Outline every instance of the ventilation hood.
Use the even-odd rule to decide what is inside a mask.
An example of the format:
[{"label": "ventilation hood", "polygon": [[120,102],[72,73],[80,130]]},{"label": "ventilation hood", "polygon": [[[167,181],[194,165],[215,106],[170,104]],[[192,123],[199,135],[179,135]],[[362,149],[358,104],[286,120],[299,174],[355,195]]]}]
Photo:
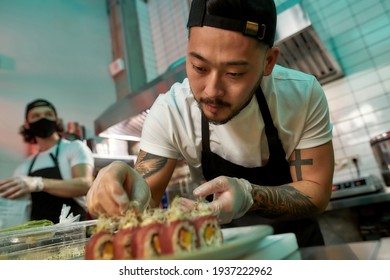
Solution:
[{"label": "ventilation hood", "polygon": [[283,66],[301,71],[315,76],[321,84],[327,83],[343,76],[341,68],[326,47],[314,29],[308,16],[298,3],[290,8],[278,14],[278,25],[276,33],[276,41],[275,45],[280,49],[280,55],[277,63]]},{"label": "ventilation hood", "polygon": [[[337,62],[329,52],[315,31],[307,15],[298,3],[297,4],[278,14],[278,25],[276,36],[275,44],[280,50],[280,55],[278,64],[314,75],[319,81],[321,85],[344,76]],[[95,134],[104,137],[108,137],[127,140],[138,141],[141,135],[142,127],[149,109],[159,94],[165,92],[176,82],[180,82],[186,77],[185,68],[185,60],[184,58],[171,65],[165,73],[146,85],[139,91],[130,93],[125,97],[120,99],[109,107],[105,112],[95,120]]]},{"label": "ventilation hood", "polygon": [[138,91],[133,92],[122,98],[110,106],[95,121],[95,134],[101,137],[106,137],[134,141],[138,141],[141,135],[142,126],[147,115],[148,111],[160,93],[164,93],[168,91],[171,86],[176,82],[181,81],[186,77],[185,64],[185,59],[181,59],[172,64],[164,74],[151,81]]}]

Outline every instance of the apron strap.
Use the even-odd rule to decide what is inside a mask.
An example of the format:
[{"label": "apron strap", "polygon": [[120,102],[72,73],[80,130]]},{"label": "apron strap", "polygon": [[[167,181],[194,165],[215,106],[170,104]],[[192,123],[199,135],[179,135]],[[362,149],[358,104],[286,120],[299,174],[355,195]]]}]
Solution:
[{"label": "apron strap", "polygon": [[[53,161],[56,167],[58,166],[58,160],[59,148],[61,140],[61,138],[60,138],[57,144],[55,155],[55,156],[51,153],[49,154]],[[33,166],[34,165],[37,158],[40,153],[37,153],[32,160],[32,161],[29,167],[28,172],[28,176],[30,175],[32,170]]]},{"label": "apron strap", "polygon": [[58,167],[58,159],[59,149],[61,141],[61,138],[60,138],[57,144],[55,155],[54,155],[51,153],[49,154],[53,161],[56,167],[57,165]]},{"label": "apron strap", "polygon": [[284,158],[285,156],[285,152],[282,144],[280,139],[278,135],[278,132],[273,122],[272,118],[266,99],[262,90],[260,86],[256,91],[256,96],[264,122],[265,126],[264,128],[266,133],[269,150],[270,153],[283,155]]},{"label": "apron strap", "polygon": [[209,125],[208,121],[202,112],[201,117],[201,121],[202,139],[202,151],[209,152],[211,152],[210,148],[209,135]]}]

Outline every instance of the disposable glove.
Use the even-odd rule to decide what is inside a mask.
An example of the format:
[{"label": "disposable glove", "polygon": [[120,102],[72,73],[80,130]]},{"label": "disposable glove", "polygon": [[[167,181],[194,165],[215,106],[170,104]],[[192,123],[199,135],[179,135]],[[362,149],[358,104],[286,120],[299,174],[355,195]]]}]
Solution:
[{"label": "disposable glove", "polygon": [[235,219],[242,217],[250,208],[253,204],[253,200],[251,192],[252,188],[251,184],[246,180],[242,179],[223,176],[220,176],[203,184],[194,190],[194,195],[197,197],[205,197],[213,193],[213,200],[210,204],[210,207],[219,214],[219,222],[222,224],[228,223]]},{"label": "disposable glove", "polygon": [[124,162],[116,161],[100,170],[90,189],[87,194],[87,206],[90,213],[94,215],[104,214],[115,215],[119,215],[124,213],[128,209],[130,204],[134,205],[140,211],[144,210],[149,204],[151,197],[150,189],[143,177],[136,171]]},{"label": "disposable glove", "polygon": [[0,183],[0,196],[10,199],[16,198],[31,192],[38,192],[43,191],[44,187],[44,183],[43,182],[42,177],[20,176],[16,177],[2,181]]},{"label": "disposable glove", "polygon": [[23,187],[27,188],[29,192],[39,192],[43,191],[44,187],[44,185],[42,177],[35,177],[25,176],[21,176],[20,179],[21,179],[23,183],[22,182]]}]

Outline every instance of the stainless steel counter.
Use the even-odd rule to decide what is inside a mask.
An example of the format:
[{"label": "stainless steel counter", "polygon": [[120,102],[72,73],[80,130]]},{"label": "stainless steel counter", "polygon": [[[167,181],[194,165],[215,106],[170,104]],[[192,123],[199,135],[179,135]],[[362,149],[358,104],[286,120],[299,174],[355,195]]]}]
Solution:
[{"label": "stainless steel counter", "polygon": [[326,207],[326,211],[352,207],[372,204],[377,203],[386,202],[390,201],[390,187],[384,187],[383,189],[377,192],[368,194],[342,198],[336,199],[330,201],[327,208]]}]

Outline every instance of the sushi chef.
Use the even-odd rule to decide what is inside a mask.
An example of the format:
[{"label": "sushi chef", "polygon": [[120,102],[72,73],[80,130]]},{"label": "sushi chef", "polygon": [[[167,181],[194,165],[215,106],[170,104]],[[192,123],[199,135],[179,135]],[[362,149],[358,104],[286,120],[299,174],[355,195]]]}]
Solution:
[{"label": "sushi chef", "polygon": [[[115,162],[100,171],[87,196],[88,210],[97,215],[104,213],[115,215],[122,213],[126,210],[130,201],[137,201],[142,206],[158,206],[173,172],[178,158],[184,158],[189,166],[193,181],[205,180],[193,191],[196,197],[212,197],[210,206],[219,212],[220,223],[228,227],[262,224],[272,225],[275,233],[294,232],[301,247],[325,244],[316,218],[325,210],[330,198],[334,163],[332,140],[332,129],[326,97],[318,81],[313,76],[277,65],[279,50],[274,45],[276,25],[276,9],[273,0],[193,0],[188,21],[188,43],[186,57],[187,78],[180,83],[174,84],[168,92],[159,96],[150,110],[143,128],[139,155],[134,169],[121,162]],[[182,203],[184,207],[192,208],[194,202],[183,198]]]}]

